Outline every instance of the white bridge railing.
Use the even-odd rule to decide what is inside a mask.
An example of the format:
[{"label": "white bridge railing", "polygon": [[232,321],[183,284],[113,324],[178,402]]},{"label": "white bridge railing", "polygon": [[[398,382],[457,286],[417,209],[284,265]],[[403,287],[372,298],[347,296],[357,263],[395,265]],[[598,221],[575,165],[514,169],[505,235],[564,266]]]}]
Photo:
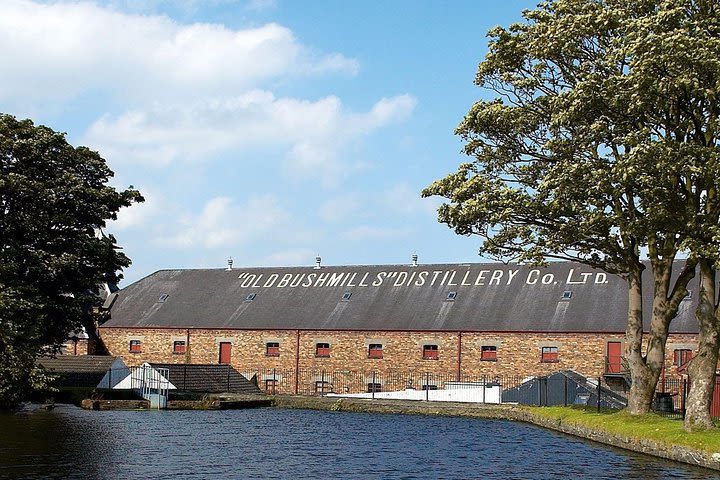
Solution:
[{"label": "white bridge railing", "polygon": [[169,368],[155,368],[147,364],[145,364],[131,369],[131,382],[132,388],[137,394],[150,401],[151,408],[164,409],[167,405],[168,393],[171,388],[174,388],[168,380],[169,372]]}]

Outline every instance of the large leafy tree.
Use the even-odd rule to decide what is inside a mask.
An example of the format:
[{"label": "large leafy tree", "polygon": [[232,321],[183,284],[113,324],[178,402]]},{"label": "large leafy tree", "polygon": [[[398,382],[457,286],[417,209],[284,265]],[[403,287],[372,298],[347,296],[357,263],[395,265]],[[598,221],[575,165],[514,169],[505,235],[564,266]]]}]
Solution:
[{"label": "large leafy tree", "polygon": [[[683,0],[558,0],[541,3],[536,10],[524,12],[525,22],[491,30],[489,52],[479,67],[475,82],[495,94],[493,99],[476,102],[456,131],[466,142],[465,152],[475,159],[422,191],[424,196],[441,195],[451,200],[439,208],[439,219],[460,234],[476,234],[483,238],[481,253],[499,258],[541,262],[549,258],[573,259],[621,276],[628,281],[629,304],[625,355],[632,379],[628,410],[634,414],[648,412],[662,367],[670,322],[674,318],[701,256],[713,255],[706,239],[717,238],[717,222],[702,213],[708,210],[708,186],[720,173],[710,159],[717,155],[716,116],[707,105],[717,107],[717,84],[702,84],[697,72],[711,69],[707,39],[717,37],[716,2]],[[644,337],[642,289],[652,288],[653,298],[648,335]],[[643,286],[644,254],[648,257],[652,284]],[[678,255],[690,249],[690,254],[678,262]]]},{"label": "large leafy tree", "polygon": [[116,283],[120,277],[118,271],[130,264],[129,259],[119,251],[113,238],[98,234],[108,219],[115,219],[119,209],[144,199],[135,189],[117,191],[107,183],[113,174],[99,154],[87,148],[70,146],[63,135],[43,126],[36,126],[29,120],[19,121],[8,114],[0,116],[0,407],[10,407],[25,399],[32,390],[43,387],[47,377],[35,365],[36,356],[55,352],[73,330],[83,327],[90,333],[94,332],[99,298],[97,288],[105,282]]},{"label": "large leafy tree", "polygon": [[685,247],[699,259],[699,302],[696,314],[700,326],[698,351],[688,368],[691,385],[686,407],[685,426],[688,430],[713,427],[710,412],[720,345],[720,311],[717,292],[716,270],[720,264],[720,73],[720,3],[716,0],[688,0],[664,3],[658,14],[643,20],[641,24],[651,33],[644,35],[638,42],[647,53],[638,71],[655,80],[649,84],[646,103],[655,105],[653,112],[657,124],[663,126],[664,140],[667,147],[658,153],[677,160],[677,170],[681,172],[686,180],[678,188],[693,189],[700,197],[687,212],[689,218],[687,228],[689,235]]}]

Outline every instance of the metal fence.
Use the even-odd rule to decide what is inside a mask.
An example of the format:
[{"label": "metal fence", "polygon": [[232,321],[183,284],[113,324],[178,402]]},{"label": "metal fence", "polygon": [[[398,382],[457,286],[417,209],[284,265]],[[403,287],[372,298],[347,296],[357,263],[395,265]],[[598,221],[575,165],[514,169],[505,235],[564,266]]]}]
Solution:
[{"label": "metal fence", "polygon": [[668,417],[685,419],[686,403],[689,386],[687,378],[679,377],[663,377],[657,385],[653,406],[653,410],[659,414]]},{"label": "metal fence", "polygon": [[203,393],[260,393],[256,382],[241,375],[236,369],[229,365],[207,364],[158,364],[154,363],[147,367],[142,366],[121,368],[108,370],[102,380],[97,384],[97,388],[108,389],[137,389],[142,387],[145,383],[144,379],[148,368],[154,371],[163,371],[163,379],[168,381],[171,385],[170,389],[174,392]]},{"label": "metal fence", "polygon": [[195,364],[150,364],[155,368],[165,368],[169,370],[169,380],[178,392],[227,393],[260,393],[256,382],[242,375],[232,366],[225,364],[207,364],[203,365]]},{"label": "metal fence", "polygon": [[[605,377],[588,378],[571,371],[561,371],[545,376],[493,375],[476,375],[410,370],[367,371],[310,369],[276,369],[254,368],[238,370],[229,365],[151,364],[156,368],[169,368],[169,381],[175,392],[192,392],[213,393],[217,392],[283,394],[361,397],[378,399],[387,398],[434,401],[453,401],[483,403],[515,403],[524,405],[547,406],[583,405],[601,408],[621,409],[627,406],[627,382]],[[653,405],[654,411],[668,417],[683,418],[688,390],[687,380],[681,377],[664,377],[658,384]],[[109,371],[103,386],[114,385],[132,369]]]},{"label": "metal fence", "polygon": [[[483,403],[514,403],[539,406],[559,406],[584,405],[599,408],[621,409],[627,407],[628,380],[624,378],[585,377],[572,371],[561,371],[545,376],[493,375],[476,375],[415,371],[370,371],[303,369],[293,370],[256,368],[242,371],[243,375],[257,383],[260,390],[268,394],[280,394],[358,396],[370,398],[403,398],[429,400],[464,401]],[[682,377],[663,377],[658,384],[652,408],[656,413],[673,418],[684,418],[688,384],[687,379]],[[415,391],[414,395],[401,396],[398,392]]]}]

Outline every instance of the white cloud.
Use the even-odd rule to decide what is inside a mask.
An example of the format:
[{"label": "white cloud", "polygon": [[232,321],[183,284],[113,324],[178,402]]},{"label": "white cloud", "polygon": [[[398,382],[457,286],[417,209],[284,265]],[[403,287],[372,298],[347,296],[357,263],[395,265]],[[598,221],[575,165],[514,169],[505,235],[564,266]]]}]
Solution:
[{"label": "white cloud", "polygon": [[181,216],[177,223],[165,228],[175,230],[168,234],[163,234],[154,240],[157,245],[165,245],[177,248],[186,248],[201,247],[210,249],[215,248],[238,246],[252,239],[256,239],[270,231],[279,224],[285,221],[287,214],[279,205],[276,198],[270,195],[250,197],[245,205],[237,205],[230,197],[216,197],[206,202],[200,213]]},{"label": "white cloud", "polygon": [[108,222],[107,230],[111,232],[127,230],[145,226],[149,221],[161,211],[160,202],[154,193],[149,193],[146,188],[138,188],[146,202],[133,204],[129,207],[122,208],[119,212],[116,220]]},{"label": "white cloud", "polygon": [[316,253],[309,249],[300,249],[293,249],[278,251],[271,254],[264,260],[262,264],[268,266],[276,265],[281,266],[306,265],[313,265]]},{"label": "white cloud", "polygon": [[[287,178],[303,181],[309,179],[330,187],[365,166],[345,153],[350,142],[411,114],[417,101],[410,94],[381,99],[367,111],[347,112],[339,98],[330,96],[314,100],[279,98],[261,86],[292,75],[317,75],[335,72],[356,74],[359,63],[338,53],[318,54],[300,43],[288,28],[272,23],[255,28],[234,29],[218,24],[197,23],[181,24],[165,16],[122,13],[117,5],[130,8],[137,3],[133,0],[109,0],[111,6],[65,1],[41,3],[24,0],[4,0],[0,22],[0,64],[4,65],[0,81],[0,101],[51,106],[84,95],[105,97],[104,112],[90,126],[79,141],[101,151],[115,169],[121,164],[140,164],[163,168],[181,161],[203,161],[219,154],[258,148],[270,149],[282,156],[281,170]],[[272,1],[246,4],[271,8]],[[193,9],[194,0],[185,0],[182,5]],[[125,111],[116,112],[114,105],[122,104]]]},{"label": "white cloud", "polygon": [[357,169],[358,165],[343,159],[341,153],[347,143],[410,114],[415,104],[415,99],[407,95],[381,100],[365,113],[346,112],[338,97],[330,96],[313,102],[287,98],[275,98],[271,92],[255,90],[230,98],[205,100],[165,106],[157,105],[146,111],[136,110],[116,116],[105,115],[90,126],[81,142],[97,147],[112,163],[121,162],[136,163],[163,167],[181,161],[205,161],[219,153],[241,151],[248,148],[269,146],[286,150],[283,166],[286,176],[299,179],[316,178],[324,184],[333,184]]},{"label": "white cloud", "polygon": [[260,10],[274,8],[275,4],[275,0],[101,0],[101,3],[109,5],[125,10],[136,12],[155,13],[164,9],[177,9],[185,15],[191,15],[196,13],[204,8],[211,7],[218,5],[234,5],[239,8],[244,8],[250,10]]},{"label": "white cloud", "polygon": [[128,14],[90,3],[58,3],[42,4],[24,0],[4,0],[0,17],[0,62],[3,66],[3,74],[0,78],[0,99],[19,97],[36,100],[69,98],[83,92],[94,91],[109,92],[125,99],[143,100],[165,98],[186,100],[212,92],[234,92],[256,86],[265,80],[291,74],[315,74],[331,72],[357,73],[358,62],[338,54],[318,55],[299,43],[290,30],[277,24],[269,24],[255,28],[233,30],[221,25],[197,23],[182,25],[164,16],[148,16]]},{"label": "white cloud", "polygon": [[350,123],[352,128],[358,130],[372,130],[378,125],[385,125],[398,120],[406,118],[415,108],[417,101],[413,96],[405,94],[390,98],[382,98],[372,107],[371,111],[367,114],[355,116],[350,118]]},{"label": "white cloud", "polygon": [[362,226],[355,227],[342,233],[342,237],[348,240],[358,241],[365,240],[389,239],[405,237],[412,232],[406,228],[400,228],[380,227],[365,225],[360,225]]}]

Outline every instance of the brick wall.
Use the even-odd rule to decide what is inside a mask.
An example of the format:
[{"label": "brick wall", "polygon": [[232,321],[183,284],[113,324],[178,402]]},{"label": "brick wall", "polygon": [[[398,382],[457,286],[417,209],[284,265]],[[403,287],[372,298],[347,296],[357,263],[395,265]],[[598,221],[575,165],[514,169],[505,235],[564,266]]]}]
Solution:
[{"label": "brick wall", "polygon": [[[459,372],[471,376],[528,376],[547,375],[559,370],[573,370],[590,377],[601,376],[605,371],[608,342],[624,342],[624,334],[429,332],[330,331],[263,330],[257,331],[198,329],[137,329],[101,328],[101,335],[111,355],[121,356],[127,365],[138,365],[144,362],[171,363],[218,364],[220,343],[231,343],[231,365],[249,376],[256,375],[259,387],[264,389],[266,380],[277,379],[277,393],[290,393],[315,388],[315,383],[325,379],[323,372],[357,373],[360,377],[355,380],[358,385],[371,382],[371,371],[385,376],[395,372],[427,373],[452,376]],[[668,341],[666,355],[666,371],[668,375],[677,374],[677,366],[672,364],[675,349],[697,349],[696,335],[671,335]],[[543,362],[541,356],[542,347],[551,347],[557,350],[557,362]],[[437,359],[423,359],[424,345],[437,345]],[[482,346],[495,347],[495,361],[482,359]],[[369,344],[382,345],[382,358],[370,358]],[[329,357],[316,357],[317,344],[329,344]],[[175,341],[185,341],[186,351],[181,354],[172,352]],[[280,345],[276,356],[266,356],[268,343]],[[140,352],[131,353],[129,345],[132,340],[140,341]]]}]

